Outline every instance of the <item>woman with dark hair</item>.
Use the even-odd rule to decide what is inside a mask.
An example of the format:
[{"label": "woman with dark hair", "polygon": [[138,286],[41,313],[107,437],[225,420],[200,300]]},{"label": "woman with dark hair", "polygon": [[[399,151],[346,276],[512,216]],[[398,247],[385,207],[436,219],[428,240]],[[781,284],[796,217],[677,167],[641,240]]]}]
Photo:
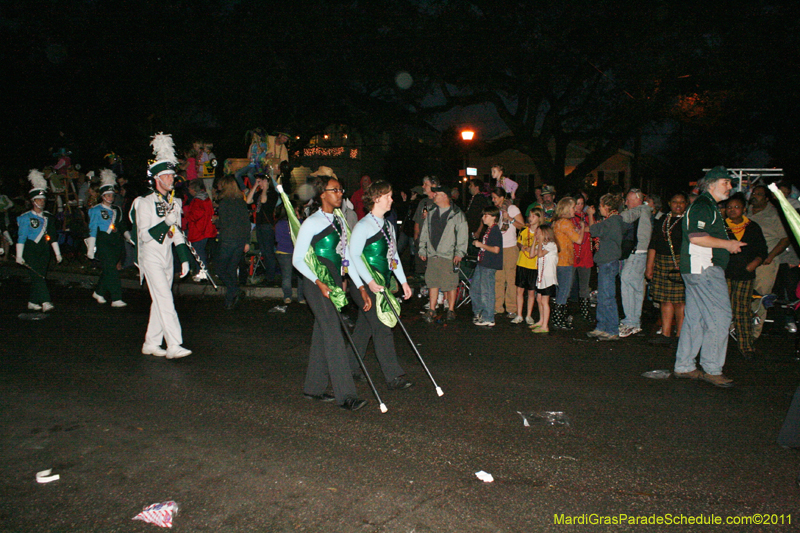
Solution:
[{"label": "woman with dark hair", "polygon": [[[512,319],[516,318],[517,305],[516,298],[516,264],[518,255],[517,244],[517,230],[526,227],[521,212],[518,207],[512,204],[506,197],[506,190],[497,187],[491,194],[492,203],[500,210],[500,217],[497,222],[503,238],[503,269],[497,271],[495,279],[495,314],[502,314],[504,304],[508,318]],[[491,317],[483,317],[487,319],[491,321]]]},{"label": "woman with dark hair", "polygon": [[[411,387],[412,383],[406,379],[404,371],[397,360],[392,331],[379,317],[376,295],[384,291],[390,291],[395,282],[393,275],[399,281],[403,291],[403,298],[407,300],[411,297],[412,291],[406,279],[399,255],[394,227],[386,218],[392,204],[392,187],[388,182],[380,180],[367,186],[362,197],[364,209],[367,213],[354,227],[350,244],[350,254],[359,276],[368,288],[367,294],[377,304],[364,311],[360,311],[353,334],[353,340],[360,354],[365,354],[370,337],[372,338],[376,356],[380,364],[389,389],[398,390]],[[353,289],[351,284],[350,293],[358,308],[365,308],[359,291]],[[353,368],[355,361],[351,360],[351,369],[357,374],[358,368]]]},{"label": "woman with dark hair", "polygon": [[218,198],[218,215],[215,221],[218,231],[219,247],[215,262],[218,275],[226,286],[225,307],[228,311],[234,309],[241,299],[243,293],[239,290],[237,269],[245,253],[249,250],[250,230],[249,210],[236,181],[233,177],[227,176],[220,179],[219,185],[220,191]]},{"label": "woman with dark hair", "polygon": [[[688,199],[684,193],[677,193],[670,200],[670,213],[654,224],[648,252],[645,277],[650,280],[653,300],[660,303],[661,325],[661,335],[650,340],[651,344],[669,345],[677,342],[683,324],[685,303],[685,287],[680,272],[680,250],[682,239],[682,222]],[[675,326],[675,335],[672,337],[673,321]]]},{"label": "woman with dark hair", "polygon": [[[309,363],[304,386],[304,395],[306,399],[325,402],[336,401],[341,408],[354,411],[364,407],[368,401],[358,398],[348,359],[336,303],[332,300],[331,295],[342,305],[345,299],[342,289],[343,277],[346,272],[359,290],[366,312],[370,309],[372,302],[356,270],[352,265],[348,242],[348,230],[339,210],[342,204],[343,188],[331,169],[327,167],[321,167],[310,176],[317,178],[312,182],[320,208],[303,222],[296,239],[292,263],[303,276],[304,294],[315,318],[312,336]],[[304,260],[310,248],[313,252],[319,264],[316,271]],[[333,397],[325,392],[330,380],[333,390]]]}]

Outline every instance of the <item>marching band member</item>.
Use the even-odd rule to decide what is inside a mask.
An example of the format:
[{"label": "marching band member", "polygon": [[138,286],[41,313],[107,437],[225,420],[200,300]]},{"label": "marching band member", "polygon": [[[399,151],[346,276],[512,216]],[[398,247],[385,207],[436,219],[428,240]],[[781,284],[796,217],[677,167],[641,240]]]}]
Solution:
[{"label": "marching band member", "polygon": [[[181,326],[175,308],[171,289],[174,272],[172,247],[174,243],[181,265],[181,278],[189,273],[189,259],[190,253],[183,234],[180,230],[182,208],[180,199],[174,198],[175,166],[178,162],[174,152],[174,144],[170,135],[159,133],[153,137],[152,145],[156,160],[148,167],[148,177],[153,180],[153,191],[135,200],[130,213],[130,219],[135,228],[137,240],[136,247],[138,258],[137,265],[140,270],[140,281],[146,278],[152,301],[149,322],[142,351],[146,355],[163,356],[172,359],[188,356],[192,352],[183,347]],[[161,346],[165,339],[167,347],[165,351]]]},{"label": "marching band member", "polygon": [[[353,340],[360,354],[364,354],[371,338],[389,389],[400,390],[410,388],[413,384],[405,378],[405,372],[397,360],[392,330],[381,318],[381,312],[388,315],[383,319],[392,324],[396,323],[396,317],[388,310],[380,309],[378,294],[386,290],[382,297],[389,298],[388,294],[396,276],[402,287],[404,300],[410,298],[413,293],[406,279],[399,257],[394,229],[391,223],[383,217],[392,209],[392,187],[388,182],[380,180],[369,185],[363,196],[365,209],[368,213],[355,225],[350,242],[350,254],[360,277],[368,288],[367,293],[374,303],[368,311],[360,311],[364,305],[360,292],[354,288],[350,289],[351,296],[360,310],[353,334]],[[358,372],[357,363],[351,362],[352,371]]]},{"label": "marching band member", "polygon": [[56,238],[56,230],[54,218],[50,213],[44,210],[46,196],[47,184],[43,174],[35,169],[31,169],[28,178],[33,187],[29,193],[32,209],[17,218],[19,231],[16,247],[16,259],[17,263],[28,266],[31,283],[31,293],[27,309],[49,311],[54,309],[46,283],[46,276],[50,258],[48,243],[52,247],[58,264],[62,261],[59,245]]},{"label": "marching band member", "polygon": [[[372,303],[355,270],[350,264],[350,253],[347,245],[348,231],[340,210],[342,202],[343,188],[330,167],[321,167],[310,176],[317,177],[313,184],[320,207],[304,221],[297,235],[292,263],[304,277],[303,293],[315,317],[307,373],[304,388],[304,398],[325,402],[334,401],[344,409],[355,411],[366,405],[367,401],[358,398],[343,337],[338,310],[347,302],[342,287],[342,279],[346,272],[360,292],[367,310]],[[305,259],[310,249],[316,258],[314,270]],[[334,394],[330,395],[325,392],[330,379]]]},{"label": "marching band member", "polygon": [[86,240],[87,252],[89,259],[97,258],[100,262],[102,271],[95,290],[92,295],[98,303],[103,304],[107,301],[106,296],[110,296],[112,307],[123,307],[127,305],[122,299],[122,291],[117,264],[124,253],[123,234],[125,240],[131,242],[131,235],[120,207],[113,204],[115,196],[116,176],[113,171],[104,168],[101,172],[101,185],[99,190],[101,203],[89,209],[89,236]]}]

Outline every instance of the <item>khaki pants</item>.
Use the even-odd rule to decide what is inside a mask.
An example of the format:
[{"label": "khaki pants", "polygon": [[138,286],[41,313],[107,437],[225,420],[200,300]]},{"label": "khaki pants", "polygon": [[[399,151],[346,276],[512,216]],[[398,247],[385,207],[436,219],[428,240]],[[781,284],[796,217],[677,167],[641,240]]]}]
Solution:
[{"label": "khaki pants", "polygon": [[777,260],[773,260],[773,262],[768,265],[762,265],[757,268],[755,272],[756,276],[753,285],[753,289],[761,295],[765,295],[771,293],[776,279],[779,267]]},{"label": "khaki pants", "polygon": [[495,313],[503,313],[503,306],[505,302],[505,312],[510,313],[516,313],[516,288],[515,283],[516,267],[519,251],[517,246],[503,248],[503,269],[496,272],[495,283]]}]

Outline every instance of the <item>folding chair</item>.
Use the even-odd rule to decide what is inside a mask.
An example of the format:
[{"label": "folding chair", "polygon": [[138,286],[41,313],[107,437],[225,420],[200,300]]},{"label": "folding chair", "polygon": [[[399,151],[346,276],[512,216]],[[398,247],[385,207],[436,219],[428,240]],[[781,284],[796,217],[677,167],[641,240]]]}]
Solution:
[{"label": "folding chair", "polygon": [[459,277],[459,283],[457,288],[456,303],[456,309],[471,302],[471,297],[470,293],[471,287],[471,280],[477,265],[477,258],[468,256],[463,258],[459,265],[458,275]]}]

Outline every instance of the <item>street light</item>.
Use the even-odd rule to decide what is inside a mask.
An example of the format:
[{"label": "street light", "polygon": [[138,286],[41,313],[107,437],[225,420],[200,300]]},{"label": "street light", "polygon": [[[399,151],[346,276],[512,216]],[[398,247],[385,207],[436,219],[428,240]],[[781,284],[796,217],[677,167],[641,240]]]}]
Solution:
[{"label": "street light", "polygon": [[[462,184],[462,197],[466,200],[466,193],[467,183],[469,180],[468,172],[469,160],[469,147],[467,146],[465,150],[464,163],[464,174]],[[468,128],[461,130],[461,139],[466,142],[470,142],[474,139],[475,135],[475,131]]]}]

